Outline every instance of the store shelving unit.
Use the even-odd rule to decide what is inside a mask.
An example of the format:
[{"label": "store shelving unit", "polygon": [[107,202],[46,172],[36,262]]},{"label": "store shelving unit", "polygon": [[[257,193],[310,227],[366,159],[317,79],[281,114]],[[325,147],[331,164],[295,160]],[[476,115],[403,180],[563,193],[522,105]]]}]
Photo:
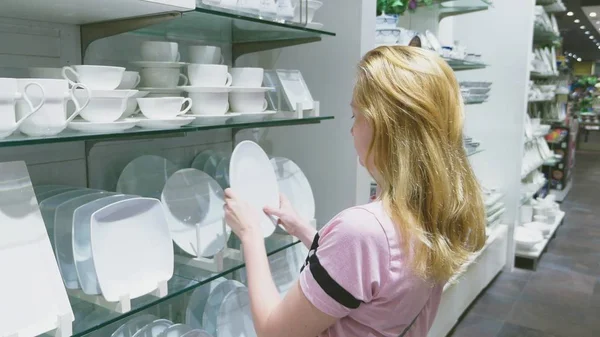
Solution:
[{"label": "store shelving unit", "polygon": [[534,246],[532,250],[527,251],[519,250],[517,249],[515,253],[515,265],[521,268],[530,269],[535,270],[540,259],[542,255],[546,250],[549,242],[556,236],[556,232],[561,225],[563,224],[565,216],[565,212],[560,212],[557,216],[551,230],[549,235],[545,239]]}]

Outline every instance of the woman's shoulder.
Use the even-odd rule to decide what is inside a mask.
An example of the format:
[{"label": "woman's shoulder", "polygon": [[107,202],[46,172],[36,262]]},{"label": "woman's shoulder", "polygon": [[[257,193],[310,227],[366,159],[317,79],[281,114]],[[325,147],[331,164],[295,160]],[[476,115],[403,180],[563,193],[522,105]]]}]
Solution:
[{"label": "woman's shoulder", "polygon": [[321,237],[334,233],[338,236],[342,236],[361,240],[380,240],[389,241],[390,230],[394,230],[392,225],[390,229],[391,220],[387,216],[380,202],[374,202],[369,204],[356,206],[344,210],[337,214],[321,231]]}]

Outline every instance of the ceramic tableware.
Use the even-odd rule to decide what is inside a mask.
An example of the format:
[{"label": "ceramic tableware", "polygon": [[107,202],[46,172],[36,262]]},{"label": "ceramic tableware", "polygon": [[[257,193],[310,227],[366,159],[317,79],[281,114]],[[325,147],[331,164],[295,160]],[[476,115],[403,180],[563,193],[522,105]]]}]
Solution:
[{"label": "ceramic tableware", "polygon": [[[45,101],[45,93],[43,87],[39,84],[35,82],[31,82],[26,84],[20,92],[19,88],[18,81],[12,78],[0,78],[0,139],[8,136],[18,129],[21,124],[28,118],[40,110]],[[27,91],[31,86],[36,86],[38,91],[41,93],[41,100],[34,106]],[[16,102],[21,99],[27,106],[28,109],[17,121],[16,116]]]},{"label": "ceramic tableware", "polygon": [[0,327],[0,336],[39,336],[57,327],[57,318],[64,317],[66,323],[70,324],[74,318],[67,294],[62,282],[59,271],[37,202],[25,162],[0,162],[0,234],[0,264],[3,268],[2,286],[0,290],[2,323]]},{"label": "ceramic tableware", "polygon": [[169,327],[160,333],[158,337],[180,337],[189,332],[193,330],[189,325],[183,324],[174,324]]},{"label": "ceramic tableware", "polygon": [[253,324],[249,293],[247,287],[234,289],[226,295],[220,307],[217,319],[217,337],[257,337]]},{"label": "ceramic tableware", "polygon": [[179,67],[175,68],[142,68],[140,72],[141,76],[141,86],[147,88],[174,88],[178,86],[184,86],[188,84],[188,79],[185,75],[180,73]]},{"label": "ceramic tableware", "polygon": [[531,221],[533,217],[533,210],[532,206],[527,205],[523,205],[520,209],[520,219],[522,224],[525,223],[531,222]]},{"label": "ceramic tableware", "polygon": [[230,157],[226,155],[219,163],[216,168],[215,173],[215,179],[223,189],[229,188],[230,187],[229,180],[229,173]]},{"label": "ceramic tableware", "polygon": [[121,132],[134,128],[138,123],[138,119],[133,119],[129,118],[110,122],[89,122],[82,119],[76,119],[72,121],[67,125],[69,129],[81,132],[88,133],[114,133]]},{"label": "ceramic tableware", "polygon": [[243,93],[237,92],[232,92],[229,97],[230,107],[233,112],[258,112],[265,111],[268,106],[264,93],[258,92]]},{"label": "ceramic tableware", "polygon": [[[63,78],[67,80],[71,86],[73,86],[78,83],[83,84],[92,90],[113,90],[117,88],[121,82],[126,68],[120,67],[89,65],[77,65],[75,66],[64,66],[62,72]],[[68,74],[77,79],[77,82],[73,81],[69,78]]]},{"label": "ceramic tableware", "polygon": [[134,61],[130,63],[133,64],[131,65],[141,68],[178,68],[178,69],[188,64],[189,63],[183,62],[165,62],[143,61]]},{"label": "ceramic tableware", "polygon": [[[24,133],[30,136],[52,136],[57,134],[64,130],[71,121],[80,114],[82,110],[86,108],[90,101],[91,93],[85,85],[80,84],[76,84],[70,89],[68,80],[44,79],[18,79],[19,91],[23,92],[28,84],[34,82],[40,85],[43,89],[43,93],[36,90],[30,98],[35,105],[42,101],[42,97],[46,97],[44,103],[41,107],[38,112],[30,116],[20,125],[19,130]],[[16,106],[17,118],[22,118],[28,115],[32,109],[24,102],[18,101]],[[76,109],[72,115],[67,118],[66,106],[69,99],[74,102]],[[79,99],[75,97],[75,91],[82,88],[87,96],[83,99]]]},{"label": "ceramic tableware", "polygon": [[[195,159],[191,166],[194,168],[199,169],[206,173],[211,177],[214,178],[216,174],[217,167],[221,160],[227,156],[221,151],[215,151],[209,152],[209,156],[206,159],[202,168],[198,168],[199,163]],[[201,158],[202,153],[196,157]]]},{"label": "ceramic tableware", "polygon": [[[138,98],[137,101],[143,115],[150,119],[171,119],[186,113],[192,108],[192,98],[174,97],[163,97],[161,98]],[[187,102],[187,105],[184,109],[183,107]]]},{"label": "ceramic tableware", "polygon": [[228,68],[226,65],[206,64],[189,64],[187,72],[191,85],[196,86],[231,86],[232,82],[232,75],[228,73]]},{"label": "ceramic tableware", "polygon": [[161,62],[179,62],[180,58],[180,55],[178,51],[178,45],[176,42],[158,41],[143,41],[140,49],[142,58],[144,61]]},{"label": "ceramic tableware", "polygon": [[138,108],[137,98],[147,97],[146,96],[150,93],[147,91],[139,91],[136,93],[127,100],[127,104],[126,108],[121,117],[122,118],[126,118],[131,116],[140,112]]},{"label": "ceramic tableware", "polygon": [[222,283],[228,280],[224,278],[220,277],[208,283],[206,286],[199,287],[194,290],[191,295],[186,309],[186,314],[185,323],[192,328],[197,329],[203,328],[202,319],[208,299],[210,295],[215,288]]},{"label": "ceramic tableware", "polygon": [[276,111],[261,111],[257,112],[246,112],[240,113],[236,116],[233,117],[233,121],[237,123],[245,123],[262,121],[270,118],[276,114]]},{"label": "ceramic tableware", "polygon": [[117,182],[116,191],[120,193],[152,198],[160,199],[161,193],[168,178],[177,171],[177,167],[170,161],[162,157],[153,155],[145,155],[136,158],[129,163],[123,170]]},{"label": "ceramic tableware", "polygon": [[209,160],[213,160],[214,161],[213,165],[216,167],[217,164],[218,166],[218,162],[222,157],[221,153],[217,158],[214,159],[210,158],[218,154],[216,150],[210,149],[205,149],[196,155],[190,165],[191,168],[194,168],[198,170],[203,171],[206,164]]},{"label": "ceramic tableware", "polygon": [[193,122],[196,118],[192,116],[176,116],[178,117],[163,119],[154,119],[140,118],[136,119],[136,125],[141,128],[151,130],[158,130],[171,129],[181,127],[189,124]]},{"label": "ceramic tableware", "polygon": [[117,88],[117,89],[124,90],[129,90],[133,89],[138,86],[141,80],[141,78],[139,72],[133,71],[125,71],[122,78],[121,82]]},{"label": "ceramic tableware", "polygon": [[245,67],[241,68],[231,68],[232,86],[253,87],[261,87],[263,82],[264,72],[264,68],[254,68]]},{"label": "ceramic tableware", "polygon": [[[113,122],[121,118],[127,108],[128,100],[137,93],[137,90],[92,90],[88,105],[80,111],[80,117],[90,122],[103,123]],[[87,94],[84,90],[75,90],[75,97],[79,100],[84,100]]]},{"label": "ceramic tableware", "polygon": [[36,197],[40,194],[53,191],[59,189],[61,189],[71,187],[67,185],[37,185],[33,187],[36,195]]},{"label": "ceramic tableware", "polygon": [[208,92],[206,93],[189,93],[187,97],[191,98],[194,103],[191,110],[193,114],[200,115],[222,115],[226,113],[229,109],[229,94],[226,92]]},{"label": "ceramic tableware", "polygon": [[177,87],[175,88],[163,88],[147,87],[143,87],[138,89],[148,92],[148,94],[144,97],[180,97],[182,96],[183,90]]},{"label": "ceramic tableware", "polygon": [[189,115],[195,117],[195,119],[192,123],[192,125],[196,125],[200,126],[205,125],[209,125],[226,124],[231,118],[241,115],[238,113],[227,113],[223,115]]},{"label": "ceramic tableware", "polygon": [[534,230],[534,229],[517,226],[515,229],[515,233],[514,235],[517,249],[528,251],[533,249],[537,243],[542,241],[543,237],[542,233],[538,230]]},{"label": "ceramic tableware", "polygon": [[77,197],[69,200],[59,205],[56,209],[55,214],[53,235],[55,244],[54,249],[63,280],[67,289],[76,289],[80,288],[74,261],[73,248],[72,242],[73,236],[73,218],[74,212],[78,207],[95,200],[110,195],[106,192],[98,192]]},{"label": "ceramic tableware", "polygon": [[190,62],[192,63],[199,64],[223,64],[224,62],[220,47],[212,46],[190,46],[188,49]]},{"label": "ceramic tableware", "polygon": [[[223,190],[215,180],[204,172],[190,168],[177,171],[168,179],[161,195],[161,199],[173,241],[183,250],[190,255],[207,257],[215,255],[225,247],[231,229],[224,227],[223,221],[224,213],[223,209],[224,199]],[[198,246],[198,235],[200,235],[199,242],[200,246]]]},{"label": "ceramic tableware", "polygon": [[93,213],[91,217],[91,242],[92,254],[99,285],[104,298],[110,302],[118,302],[121,297],[125,295],[132,299],[145,295],[157,289],[160,283],[168,281],[173,276],[174,262],[174,255],[169,230],[160,201],[152,198],[134,198],[119,201],[104,207]]},{"label": "ceramic tableware", "polygon": [[206,302],[202,315],[202,326],[207,332],[213,336],[216,336],[218,327],[218,322],[217,321],[222,303],[226,296],[232,291],[239,288],[246,288],[243,284],[234,280],[227,280],[218,284],[210,293]]},{"label": "ceramic tableware", "polygon": [[158,337],[167,329],[173,325],[172,321],[164,319],[158,319],[148,324],[136,332],[132,337]]},{"label": "ceramic tableware", "polygon": [[182,337],[214,337],[205,331],[200,329],[195,329],[193,330],[188,332],[181,336]]},{"label": "ceramic tableware", "polygon": [[523,226],[523,227],[539,231],[546,237],[551,233],[552,227],[546,223],[540,222],[534,221],[536,222],[532,222],[526,223]]},{"label": "ceramic tableware", "polygon": [[149,324],[157,320],[157,317],[147,314],[142,315],[138,316],[131,319],[119,327],[110,337],[132,337],[136,332],[144,327]]},{"label": "ceramic tableware", "polygon": [[231,157],[229,173],[229,179],[232,190],[236,192],[240,199],[249,203],[256,211],[260,216],[260,222],[263,236],[268,237],[274,232],[276,224],[276,220],[266,214],[262,211],[265,206],[279,207],[279,191],[276,174],[268,157],[262,148],[257,144],[251,141],[243,141],[235,147]]},{"label": "ceramic tableware", "polygon": [[92,214],[99,209],[118,201],[133,198],[135,196],[123,195],[104,195],[102,198],[94,200],[76,208],[72,217],[72,242],[74,263],[78,281],[83,292],[89,295],[98,295],[102,292],[99,287],[93,260],[91,249],[91,231],[90,222]]},{"label": "ceramic tableware", "polygon": [[55,195],[69,191],[73,190],[82,189],[81,187],[69,186],[65,185],[61,185],[60,187],[55,188],[48,191],[43,191],[37,194],[36,196],[38,203],[38,204],[42,202],[44,200]]}]

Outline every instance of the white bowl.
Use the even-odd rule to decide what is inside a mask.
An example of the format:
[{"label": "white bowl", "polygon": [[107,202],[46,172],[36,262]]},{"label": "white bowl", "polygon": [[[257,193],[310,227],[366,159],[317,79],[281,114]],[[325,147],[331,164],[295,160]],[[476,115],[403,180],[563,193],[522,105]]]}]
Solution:
[{"label": "white bowl", "polygon": [[[192,108],[192,101],[190,98],[176,97],[155,97],[153,98],[137,98],[138,105],[143,115],[150,119],[171,119],[184,114]],[[184,109],[183,107],[186,102],[188,103]]]},{"label": "white bowl", "polygon": [[[134,90],[92,90],[89,104],[81,111],[80,116],[87,121],[101,123],[113,122],[121,118],[126,109],[128,98],[138,92]],[[75,97],[79,100],[85,100],[87,95],[84,91],[78,90],[75,93]]]},{"label": "white bowl", "polygon": [[127,106],[121,118],[125,118],[129,117],[134,114],[139,112],[138,108],[138,104],[136,99],[139,98],[145,97],[150,93],[147,91],[138,91],[137,93],[129,98],[127,102]]},{"label": "white bowl", "polygon": [[226,92],[207,92],[205,93],[199,92],[195,93],[188,93],[188,97],[192,99],[193,103],[194,103],[191,110],[193,114],[198,115],[224,115],[229,109],[229,94]]},{"label": "white bowl", "polygon": [[523,227],[537,231],[541,232],[544,236],[546,236],[550,234],[552,227],[549,225],[545,223],[539,222],[530,222],[524,224]]},{"label": "white bowl", "polygon": [[72,86],[74,83],[69,79],[76,78],[78,82],[85,85],[92,90],[113,90],[117,88],[121,82],[126,68],[121,67],[90,65],[77,65],[70,67],[63,67],[62,73],[64,78],[70,81]]},{"label": "white bowl", "polygon": [[268,105],[267,101],[266,101],[264,92],[250,92],[246,93],[236,92],[232,92],[229,96],[230,108],[232,112],[261,112],[266,110]]},{"label": "white bowl", "polygon": [[517,249],[524,250],[529,250],[533,249],[536,244],[540,242],[544,239],[543,234],[538,230],[518,226],[515,228],[515,232],[514,236],[515,238]]}]

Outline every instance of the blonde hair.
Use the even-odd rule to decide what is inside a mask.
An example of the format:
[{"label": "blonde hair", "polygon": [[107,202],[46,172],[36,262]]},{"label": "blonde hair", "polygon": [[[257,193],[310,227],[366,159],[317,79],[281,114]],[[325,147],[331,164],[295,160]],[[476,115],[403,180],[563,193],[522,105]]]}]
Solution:
[{"label": "blonde hair", "polygon": [[444,282],[461,269],[472,253],[481,249],[485,242],[485,214],[480,188],[468,161],[463,145],[463,106],[458,83],[451,68],[438,55],[424,49],[413,47],[394,46],[377,48],[366,54],[360,63],[357,83],[354,90],[353,104],[367,120],[373,130],[373,136],[365,162],[381,189],[379,198],[394,221],[406,254],[410,254],[411,268],[418,276],[436,282]]}]

